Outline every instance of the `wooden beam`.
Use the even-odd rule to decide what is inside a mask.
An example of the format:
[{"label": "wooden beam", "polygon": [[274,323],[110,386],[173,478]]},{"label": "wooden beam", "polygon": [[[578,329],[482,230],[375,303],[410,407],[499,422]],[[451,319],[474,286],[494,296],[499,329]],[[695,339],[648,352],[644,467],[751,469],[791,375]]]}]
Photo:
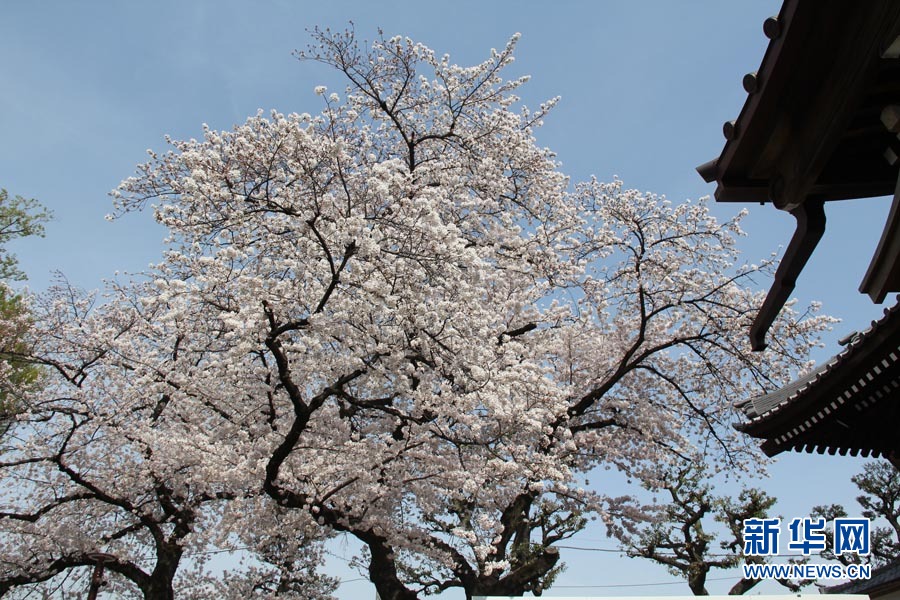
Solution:
[{"label": "wooden beam", "polygon": [[774,282],[750,329],[751,348],[755,351],[762,351],[767,347],[765,336],[777,316],[793,291],[798,277],[825,231],[826,219],[822,200],[811,199],[800,205],[790,213],[797,219],[797,227],[776,272]]},{"label": "wooden beam", "polygon": [[775,163],[775,171],[781,184],[772,200],[778,208],[790,211],[802,204],[812,189],[852,120],[854,113],[864,94],[866,83],[875,78],[884,41],[896,37],[897,20],[900,4],[872,3],[870,10],[860,10],[858,6],[848,3],[841,22],[830,22],[830,26],[841,28],[840,45],[833,45],[828,32],[818,32],[820,39],[809,43],[818,44],[814,51],[822,54],[818,67],[826,70],[822,73],[797,74],[825,78],[806,80],[807,89],[804,103],[792,107],[792,136]]},{"label": "wooden beam", "polygon": [[859,287],[859,292],[868,294],[874,303],[882,303],[889,292],[900,291],[900,178],[898,178],[891,209],[885,224],[881,238],[865,275]]}]

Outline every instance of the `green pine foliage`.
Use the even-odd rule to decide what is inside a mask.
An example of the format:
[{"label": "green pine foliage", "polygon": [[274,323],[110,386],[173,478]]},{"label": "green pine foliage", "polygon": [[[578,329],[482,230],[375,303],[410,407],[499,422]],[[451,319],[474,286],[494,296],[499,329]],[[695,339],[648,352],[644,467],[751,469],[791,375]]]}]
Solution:
[{"label": "green pine foliage", "polygon": [[44,225],[50,218],[50,212],[34,200],[16,196],[11,198],[5,189],[0,189],[0,422],[4,431],[10,419],[22,407],[23,395],[37,384],[40,376],[40,368],[27,361],[28,337],[31,323],[25,298],[10,287],[9,282],[26,280],[25,273],[21,270],[16,256],[8,250],[7,244],[14,240],[31,236],[44,237]]}]

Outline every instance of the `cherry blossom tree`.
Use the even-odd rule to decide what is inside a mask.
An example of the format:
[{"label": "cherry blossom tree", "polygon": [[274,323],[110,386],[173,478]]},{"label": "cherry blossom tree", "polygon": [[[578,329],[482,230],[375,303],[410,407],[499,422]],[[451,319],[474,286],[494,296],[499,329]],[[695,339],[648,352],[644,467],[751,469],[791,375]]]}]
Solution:
[{"label": "cherry blossom tree", "polygon": [[3,454],[3,507],[0,517],[3,568],[0,574],[0,591],[5,592],[15,586],[49,581],[78,567],[90,567],[102,556],[106,569],[126,577],[148,597],[171,598],[174,575],[184,550],[180,542],[191,532],[203,499],[185,490],[176,490],[177,480],[154,466],[153,448],[135,435],[135,425],[152,430],[157,425],[146,401],[118,393],[129,381],[110,378],[105,368],[114,368],[114,360],[92,369],[116,350],[113,340],[138,325],[125,311],[115,315],[107,323],[90,315],[91,297],[81,297],[68,287],[55,290],[52,304],[35,310],[40,347],[33,360],[53,372],[46,383],[17,421]]},{"label": "cherry blossom tree", "polygon": [[[360,43],[350,32],[315,31],[315,44],[298,56],[332,66],[348,80],[343,97],[319,87],[325,106],[321,114],[258,114],[230,131],[205,130],[202,140],[174,141],[167,153],[156,154],[116,191],[117,214],[153,206],[154,216],[170,233],[164,258],[142,282],[116,286],[90,326],[46,318],[44,358],[76,389],[65,400],[87,408],[53,415],[67,426],[28,425],[14,469],[48,468],[59,473],[36,482],[49,490],[25,512],[12,500],[3,524],[44,516],[74,493],[111,512],[81,540],[54,539],[54,552],[135,538],[131,546],[161,561],[151,522],[164,530],[160,538],[180,553],[238,539],[272,568],[260,579],[256,570],[227,579],[273,595],[296,588],[288,576],[314,561],[316,537],[337,531],[354,537],[366,548],[362,560],[382,600],[406,600],[458,586],[470,596],[541,593],[561,567],[556,544],[599,517],[613,533],[641,516],[625,498],[611,497],[592,474],[610,467],[640,480],[652,477],[658,464],[691,455],[698,448],[715,453],[725,467],[742,465],[749,451],[730,427],[730,400],[774,387],[808,365],[808,353],[830,319],[789,307],[775,326],[767,354],[751,354],[744,335],[760,299],[752,278],[769,276],[772,263],[738,264],[739,216],[720,224],[702,202],[673,204],[662,197],[627,189],[620,181],[572,184],[534,134],[555,100],[534,111],[517,107],[516,91],[527,79],[504,79],[517,38],[475,67],[460,67],[412,40],[395,37]],[[80,458],[78,478],[114,487],[113,503],[68,474],[68,450]],[[41,438],[57,440],[51,457],[30,463]],[[241,517],[229,506],[258,506]],[[296,539],[285,538],[284,524],[296,529]],[[55,554],[38,545],[38,557]]]},{"label": "cherry blossom tree", "polygon": [[[35,592],[83,593],[95,568],[101,563],[113,592],[124,598],[171,599],[188,588],[192,598],[254,597],[275,584],[282,598],[329,598],[335,582],[319,577],[301,577],[300,572],[285,573],[286,567],[299,561],[307,568],[320,564],[316,526],[307,516],[305,524],[291,526],[293,547],[280,547],[271,539],[249,549],[250,560],[241,571],[221,576],[203,571],[204,557],[232,548],[246,549],[242,539],[253,519],[272,514],[272,502],[253,502],[253,493],[228,480],[227,456],[218,466],[195,428],[208,426],[225,434],[210,415],[199,422],[185,418],[189,402],[181,403],[176,375],[159,370],[167,361],[204,360],[191,338],[175,333],[161,321],[157,306],[136,294],[142,288],[123,290],[108,303],[97,307],[96,298],[60,284],[32,308],[35,320],[30,353],[16,356],[43,368],[42,387],[28,395],[27,409],[20,413],[5,442],[0,469],[4,489],[0,503],[0,596],[15,588],[25,597]],[[240,493],[241,524],[229,529],[236,509],[230,503]]]}]

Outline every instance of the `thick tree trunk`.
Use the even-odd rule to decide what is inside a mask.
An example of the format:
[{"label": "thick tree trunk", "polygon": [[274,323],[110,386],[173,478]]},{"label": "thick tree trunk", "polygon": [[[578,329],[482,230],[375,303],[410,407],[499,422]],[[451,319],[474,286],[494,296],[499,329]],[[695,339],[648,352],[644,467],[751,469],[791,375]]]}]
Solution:
[{"label": "thick tree trunk", "polygon": [[369,567],[369,573],[370,581],[375,585],[379,600],[418,600],[418,595],[406,587],[400,580],[397,573],[397,567],[393,557],[393,549],[380,538],[367,541],[371,556]]},{"label": "thick tree trunk", "polygon": [[742,578],[729,590],[728,595],[742,595],[757,585],[761,581],[752,579]]},{"label": "thick tree trunk", "polygon": [[690,589],[695,596],[706,596],[710,594],[705,587],[706,573],[704,573],[689,576],[688,581]]},{"label": "thick tree trunk", "polygon": [[147,587],[143,591],[145,600],[174,600],[175,596],[172,580],[157,579],[153,579]]},{"label": "thick tree trunk", "polygon": [[502,577],[483,576],[476,579],[472,589],[466,589],[467,598],[482,596],[522,596],[527,592],[532,592],[535,596],[540,596],[543,590],[539,582],[556,566],[560,558],[558,550],[552,547],[548,547],[524,564],[515,566],[511,572]]},{"label": "thick tree trunk", "polygon": [[174,587],[174,580],[179,564],[182,552],[180,547],[174,545],[166,550],[158,553],[156,565],[147,582],[142,589],[145,600],[174,600],[175,596]]}]

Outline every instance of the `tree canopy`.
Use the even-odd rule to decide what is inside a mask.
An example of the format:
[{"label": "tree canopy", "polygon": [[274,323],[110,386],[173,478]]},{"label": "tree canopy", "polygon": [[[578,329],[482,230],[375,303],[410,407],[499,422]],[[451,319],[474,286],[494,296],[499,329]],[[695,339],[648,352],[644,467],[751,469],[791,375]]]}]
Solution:
[{"label": "tree canopy", "polygon": [[20,281],[26,278],[24,273],[19,268],[16,256],[7,249],[6,245],[13,240],[30,236],[44,237],[44,224],[51,218],[51,213],[40,205],[36,200],[16,196],[10,200],[7,190],[0,188],[0,280],[7,281]]},{"label": "tree canopy", "polygon": [[[865,464],[862,471],[850,479],[862,493],[855,498],[861,509],[860,514],[871,521],[871,553],[861,556],[854,553],[835,554],[831,535],[827,536],[828,546],[821,554],[825,558],[839,561],[845,565],[867,563],[877,567],[885,566],[900,559],[900,472],[887,461],[873,461]],[[836,518],[848,517],[848,512],[845,507],[837,504],[815,506],[813,512],[814,516],[824,518],[829,522]]]},{"label": "tree canopy", "polygon": [[[639,526],[636,532],[623,534],[623,544],[629,556],[647,558],[665,566],[674,574],[685,578],[693,594],[700,596],[709,595],[706,586],[707,577],[712,569],[731,569],[743,564],[761,564],[767,562],[767,556],[745,555],[744,520],[767,518],[776,500],[760,489],[745,487],[734,497],[715,494],[709,482],[709,469],[702,461],[684,464],[676,464],[663,468],[658,482],[647,482],[648,487],[667,496],[665,502],[655,506],[656,512],[648,522]],[[728,595],[742,595],[753,589],[761,580],[741,576],[729,589]],[[813,581],[778,579],[779,583],[793,592],[798,592]],[[789,563],[805,562],[804,558],[791,557]]]},{"label": "tree canopy", "polygon": [[25,299],[7,285],[13,281],[23,281],[26,277],[19,267],[16,256],[6,248],[7,244],[17,239],[30,236],[44,237],[44,224],[52,215],[36,201],[16,196],[11,199],[5,189],[0,189],[0,425],[4,430],[11,417],[21,406],[22,394],[36,384],[39,374],[39,370],[19,357],[27,354],[27,335],[31,322]]},{"label": "tree canopy", "polygon": [[[741,264],[736,247],[741,215],[719,223],[703,201],[676,203],[614,183],[570,182],[534,135],[555,102],[533,111],[518,106],[516,91],[527,79],[504,79],[517,38],[475,67],[458,67],[421,44],[397,36],[360,44],[353,33],[316,30],[313,45],[298,56],[335,67],[348,81],[342,96],[317,87],[325,105],[320,114],[258,114],[230,131],[205,130],[200,140],[171,141],[171,151],[155,154],[114,192],[118,214],[148,208],[170,233],[164,259],[140,280],[112,286],[104,302],[60,285],[39,302],[32,358],[53,374],[17,427],[17,445],[4,456],[0,586],[55,585],[103,551],[122,597],[169,598],[188,585],[193,596],[262,591],[285,598],[328,596],[333,583],[314,574],[320,540],[339,531],[364,544],[362,561],[382,600],[405,600],[459,586],[469,595],[540,594],[561,566],[556,544],[598,517],[613,531],[643,516],[588,473],[599,466],[647,480],[661,463],[713,452],[725,466],[741,466],[751,451],[730,427],[730,400],[773,388],[809,366],[808,353],[831,320],[810,309],[785,311],[772,330],[774,343],[766,354],[751,353],[744,334],[761,299],[752,278],[769,276],[772,263]],[[224,579],[180,574],[207,552],[240,546],[256,565]]]}]

